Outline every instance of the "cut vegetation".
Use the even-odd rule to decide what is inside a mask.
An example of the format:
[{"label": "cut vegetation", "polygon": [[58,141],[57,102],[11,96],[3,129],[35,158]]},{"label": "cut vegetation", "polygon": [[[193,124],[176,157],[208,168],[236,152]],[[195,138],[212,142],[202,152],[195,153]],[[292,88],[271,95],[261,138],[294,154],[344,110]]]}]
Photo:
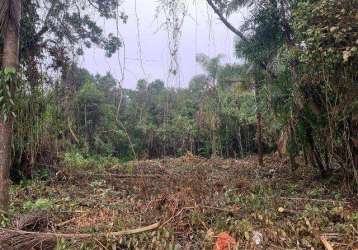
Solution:
[{"label": "cut vegetation", "polygon": [[13,249],[58,249],[213,249],[220,233],[226,232],[237,241],[237,249],[357,249],[358,245],[358,209],[357,197],[347,194],[334,177],[323,180],[316,177],[318,173],[309,168],[302,166],[295,174],[291,174],[284,161],[270,157],[264,157],[265,167],[258,166],[254,158],[247,158],[240,160],[204,159],[188,154],[180,158],[102,165],[97,168],[93,165],[84,166],[80,169],[65,168],[44,180],[38,179],[13,187],[10,214],[3,214],[3,223],[8,229],[2,229],[0,236],[2,246],[9,246]]}]

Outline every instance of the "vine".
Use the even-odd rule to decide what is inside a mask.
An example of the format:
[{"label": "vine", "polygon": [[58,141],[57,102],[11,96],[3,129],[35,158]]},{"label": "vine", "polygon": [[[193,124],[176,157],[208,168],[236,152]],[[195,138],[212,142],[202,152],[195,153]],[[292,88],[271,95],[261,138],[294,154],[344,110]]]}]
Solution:
[{"label": "vine", "polygon": [[167,81],[169,81],[170,76],[177,77],[180,85],[180,73],[178,56],[180,40],[182,35],[182,29],[184,22],[186,16],[188,11],[187,5],[185,1],[169,0],[160,0],[157,10],[157,16],[162,13],[165,19],[161,26],[167,31],[168,41],[168,46],[170,58],[169,69],[169,73]]}]

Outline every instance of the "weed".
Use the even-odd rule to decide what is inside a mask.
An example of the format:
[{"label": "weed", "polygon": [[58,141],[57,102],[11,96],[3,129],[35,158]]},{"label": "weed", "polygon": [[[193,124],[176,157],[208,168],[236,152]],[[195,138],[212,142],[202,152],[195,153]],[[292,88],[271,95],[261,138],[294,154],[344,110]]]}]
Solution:
[{"label": "weed", "polygon": [[52,207],[53,206],[53,202],[47,199],[45,199],[39,198],[41,199],[37,199],[35,202],[31,201],[26,201],[23,205],[23,209],[26,210],[30,211],[33,210],[46,210]]},{"label": "weed", "polygon": [[290,183],[288,184],[287,184],[286,188],[288,193],[292,195],[296,194],[297,192],[298,185],[296,184]]}]

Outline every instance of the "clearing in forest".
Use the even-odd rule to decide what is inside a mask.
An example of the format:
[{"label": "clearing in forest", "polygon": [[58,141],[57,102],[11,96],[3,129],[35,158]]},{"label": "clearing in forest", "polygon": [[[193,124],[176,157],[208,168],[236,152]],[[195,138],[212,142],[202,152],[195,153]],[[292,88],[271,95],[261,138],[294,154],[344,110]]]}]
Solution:
[{"label": "clearing in forest", "polygon": [[172,159],[131,162],[124,164],[101,164],[101,166],[85,166],[80,169],[59,170],[54,178],[37,180],[14,187],[12,191],[12,218],[8,222],[7,229],[1,229],[1,244],[4,249],[55,249],[91,249],[230,249],[221,236],[230,235],[231,243],[236,245],[237,249],[358,249],[358,216],[356,199],[343,190],[339,189],[335,179],[317,180],[317,174],[310,168],[302,166],[293,174],[289,172],[286,162],[272,157],[265,157],[265,167],[259,167],[253,157],[239,160],[203,159],[189,154],[180,158]]}]

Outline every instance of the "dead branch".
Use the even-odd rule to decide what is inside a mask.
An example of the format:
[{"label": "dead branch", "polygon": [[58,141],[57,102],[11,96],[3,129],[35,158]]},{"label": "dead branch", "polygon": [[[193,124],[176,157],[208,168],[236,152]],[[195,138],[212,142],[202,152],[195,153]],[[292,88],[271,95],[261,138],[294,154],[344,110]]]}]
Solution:
[{"label": "dead branch", "polygon": [[80,144],[80,142],[78,138],[72,128],[69,119],[68,121],[68,128],[70,132],[71,135],[77,144]]},{"label": "dead branch", "polygon": [[236,210],[233,210],[216,207],[210,206],[202,206],[204,205],[200,206],[200,207],[210,209],[224,212],[229,213],[234,213],[232,214],[237,213],[240,211]]},{"label": "dead branch", "polygon": [[76,219],[80,219],[85,217],[89,215],[87,214],[88,213],[84,214],[78,217],[74,217],[66,221],[56,224],[56,227],[61,227],[66,225],[76,220]]},{"label": "dead branch", "polygon": [[33,249],[34,247],[41,246],[41,249],[53,249],[54,245],[58,239],[62,239],[69,240],[73,239],[80,240],[87,240],[91,239],[96,241],[100,238],[115,237],[121,237],[121,236],[137,234],[157,229],[160,225],[160,223],[156,223],[148,226],[135,229],[125,230],[117,232],[107,233],[92,234],[70,233],[39,232],[34,232],[21,230],[11,229],[0,229],[0,249]]},{"label": "dead branch", "polygon": [[110,177],[123,178],[123,179],[128,178],[159,178],[164,176],[158,175],[131,175],[119,174],[107,173],[105,174],[88,174],[91,175],[106,177]]},{"label": "dead branch", "polygon": [[160,223],[156,223],[151,225],[144,227],[134,229],[130,229],[116,232],[106,233],[93,234],[69,233],[64,233],[42,232],[33,232],[21,230],[7,229],[0,229],[0,234],[11,234],[28,236],[37,237],[43,239],[56,239],[60,238],[67,239],[89,239],[93,238],[112,237],[116,237],[141,233],[154,230],[160,227]]},{"label": "dead branch", "polygon": [[184,211],[187,210],[195,209],[195,207],[183,207],[180,211],[175,214],[170,218],[162,224],[160,225],[161,229],[163,227],[177,217]]},{"label": "dead branch", "polygon": [[343,201],[328,200],[320,199],[301,198],[297,197],[280,197],[280,199],[288,200],[301,201],[311,201],[315,202],[332,203],[342,203],[349,204],[349,202]]},{"label": "dead branch", "polygon": [[326,250],[334,250],[332,246],[327,240],[324,236],[320,236],[320,239],[324,246]]}]

